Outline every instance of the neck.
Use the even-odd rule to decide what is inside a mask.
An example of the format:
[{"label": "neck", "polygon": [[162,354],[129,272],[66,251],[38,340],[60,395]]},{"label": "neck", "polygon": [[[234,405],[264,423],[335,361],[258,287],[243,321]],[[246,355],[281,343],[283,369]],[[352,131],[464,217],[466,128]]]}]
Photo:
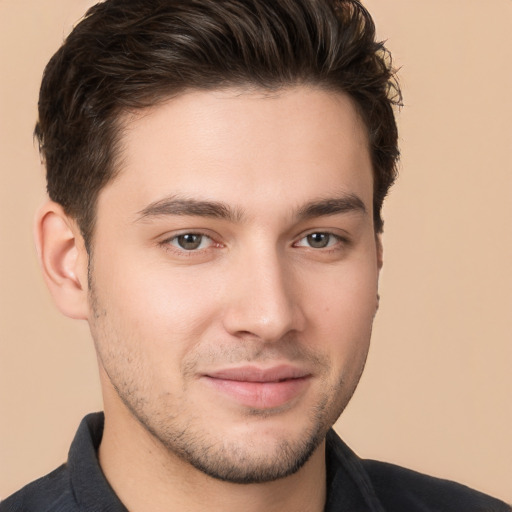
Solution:
[{"label": "neck", "polygon": [[320,445],[303,467],[294,474],[275,481],[256,484],[238,484],[222,481],[208,476],[181,459],[161,445],[126,409],[111,411],[105,403],[105,425],[103,437],[99,450],[99,460],[104,474],[119,498],[131,512],[181,510],[192,512],[208,510],[212,512],[237,512],[241,510],[248,512],[320,512],[324,509],[326,490],[325,461],[325,442]]}]

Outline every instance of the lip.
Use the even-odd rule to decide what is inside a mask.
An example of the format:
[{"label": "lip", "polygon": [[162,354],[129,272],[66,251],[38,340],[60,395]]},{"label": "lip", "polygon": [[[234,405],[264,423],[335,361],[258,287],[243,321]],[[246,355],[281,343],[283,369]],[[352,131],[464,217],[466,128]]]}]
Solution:
[{"label": "lip", "polygon": [[202,379],[217,391],[243,406],[261,410],[279,408],[291,402],[302,394],[308,386],[312,375],[305,370],[289,365],[280,365],[275,367],[261,368],[253,366],[247,366],[217,370],[203,375]]}]

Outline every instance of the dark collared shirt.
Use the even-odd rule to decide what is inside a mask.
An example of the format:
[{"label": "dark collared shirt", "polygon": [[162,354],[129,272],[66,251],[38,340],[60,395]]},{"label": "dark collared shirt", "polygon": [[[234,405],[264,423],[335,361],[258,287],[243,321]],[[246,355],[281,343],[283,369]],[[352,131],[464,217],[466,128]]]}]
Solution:
[{"label": "dark collared shirt", "polygon": [[[511,508],[502,502],[458,484],[424,475],[396,466],[380,462],[360,459],[342,442],[332,429],[327,436],[326,460],[327,470],[327,498],[325,512],[499,512],[512,512]],[[113,491],[103,474],[98,462],[97,451],[102,438],[104,419],[102,412],[86,416],[80,425],[69,452],[68,462],[46,476],[30,484],[0,503],[0,512],[128,512],[125,507]]]}]

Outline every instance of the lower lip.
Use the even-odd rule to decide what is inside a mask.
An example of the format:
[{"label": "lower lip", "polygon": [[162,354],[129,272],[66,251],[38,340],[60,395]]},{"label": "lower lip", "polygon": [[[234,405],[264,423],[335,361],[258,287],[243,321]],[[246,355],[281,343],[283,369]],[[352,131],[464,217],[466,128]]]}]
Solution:
[{"label": "lower lip", "polygon": [[282,407],[296,398],[305,390],[309,383],[310,377],[308,376],[286,380],[278,382],[254,382],[219,379],[206,376],[203,378],[217,390],[233,399],[241,405],[255,409],[272,409]]}]

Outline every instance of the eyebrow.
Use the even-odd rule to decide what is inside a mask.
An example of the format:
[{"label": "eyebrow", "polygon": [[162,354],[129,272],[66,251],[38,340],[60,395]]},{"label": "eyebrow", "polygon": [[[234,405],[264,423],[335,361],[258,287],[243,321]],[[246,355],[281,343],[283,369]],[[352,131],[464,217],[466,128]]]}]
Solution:
[{"label": "eyebrow", "polygon": [[313,201],[304,205],[298,210],[297,215],[300,220],[305,220],[318,217],[349,213],[355,212],[356,213],[366,214],[367,210],[363,201],[356,194],[343,194],[342,196]]},{"label": "eyebrow", "polygon": [[[243,208],[234,208],[223,202],[182,198],[173,196],[153,202],[138,213],[137,221],[164,216],[195,216],[227,220],[234,223],[242,221],[245,216]],[[353,194],[344,194],[337,197],[311,201],[300,207],[294,214],[300,220],[307,220],[311,218],[356,212],[357,213],[366,214],[367,210],[363,201],[357,196]]]},{"label": "eyebrow", "polygon": [[150,204],[138,213],[137,221],[149,218],[172,215],[179,216],[196,216],[222,219],[234,222],[238,222],[242,220],[243,214],[242,210],[233,208],[222,202],[180,198],[172,196]]}]

